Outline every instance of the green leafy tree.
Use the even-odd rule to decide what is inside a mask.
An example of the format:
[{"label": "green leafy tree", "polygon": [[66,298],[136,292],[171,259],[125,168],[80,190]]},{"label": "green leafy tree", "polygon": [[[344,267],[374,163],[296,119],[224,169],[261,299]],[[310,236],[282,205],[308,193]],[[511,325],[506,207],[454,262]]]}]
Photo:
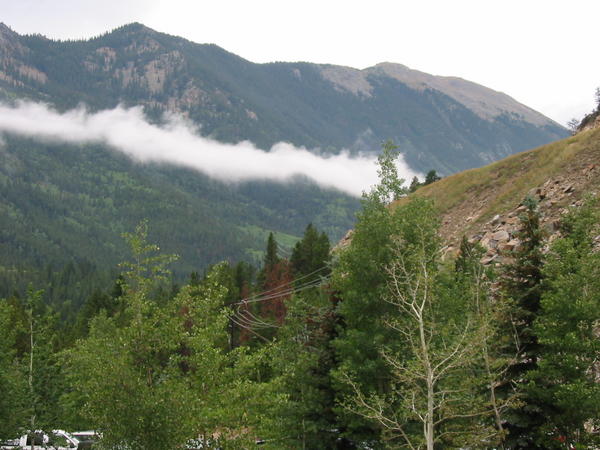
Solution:
[{"label": "green leafy tree", "polygon": [[[480,390],[486,398],[490,417],[483,417],[484,423],[494,429],[494,433],[489,436],[488,442],[499,444],[504,440],[506,433],[504,425],[506,412],[518,403],[518,398],[514,392],[506,392],[502,396],[498,388],[506,377],[506,373],[515,357],[515,346],[513,333],[506,331],[504,318],[508,316],[512,304],[501,296],[493,295],[496,275],[492,268],[485,268],[480,261],[486,251],[480,245],[469,242],[467,238],[463,236],[455,263],[455,281],[458,285],[458,290],[469,298],[480,330],[479,336],[481,340],[479,344],[479,351],[476,357],[479,362],[476,369],[479,374]],[[507,347],[513,351],[506,352]]]},{"label": "green leafy tree", "polygon": [[174,257],[158,254],[158,247],[147,243],[147,226],[143,223],[127,236],[133,255],[132,261],[124,265],[124,281],[122,287],[123,310],[110,318],[104,311],[92,320],[88,337],[78,342],[75,348],[67,353],[72,402],[79,401],[89,426],[103,432],[103,445],[110,447],[123,446],[133,449],[162,449],[182,445],[190,439],[199,439],[203,446],[227,446],[234,442],[249,442],[248,430],[257,425],[253,418],[261,415],[248,412],[259,396],[254,394],[255,384],[249,374],[256,363],[240,349],[229,353],[228,323],[230,312],[225,306],[227,290],[221,283],[226,268],[216,265],[202,280],[183,287],[170,301],[160,305],[151,295],[158,283],[164,281],[168,274],[166,266]]},{"label": "green leafy tree", "polygon": [[22,356],[26,371],[28,387],[29,421],[29,430],[51,430],[61,423],[59,404],[59,399],[64,387],[62,381],[62,372],[58,354],[60,349],[58,341],[58,315],[44,302],[42,290],[34,290],[30,285],[24,305],[25,316],[26,320],[24,333],[27,338],[28,344],[26,351]]},{"label": "green leafy tree", "polygon": [[17,358],[17,337],[19,324],[15,319],[17,315],[14,307],[5,300],[0,298],[0,441],[13,438],[19,435],[26,423],[29,414],[28,390],[24,368]]},{"label": "green leafy tree", "polygon": [[388,277],[387,288],[382,300],[393,307],[382,322],[391,331],[387,341],[376,349],[382,361],[387,367],[387,388],[381,391],[368,390],[361,380],[356,367],[345,366],[344,377],[353,390],[344,403],[347,409],[378,424],[382,431],[382,437],[396,447],[433,449],[437,446],[456,448],[489,443],[499,433],[484,419],[492,414],[485,386],[488,380],[478,372],[481,366],[481,344],[487,330],[485,315],[479,312],[476,299],[455,276],[453,271],[441,265],[439,258],[441,245],[437,236],[438,222],[437,213],[427,200],[418,198],[398,208],[398,220],[404,220],[403,225],[390,243],[392,258],[384,269]]},{"label": "green leafy tree", "polygon": [[[399,234],[400,228],[411,227],[410,216],[398,213],[399,208],[394,209],[387,206],[390,199],[399,197],[405,193],[394,164],[396,153],[392,144],[387,143],[380,158],[380,172],[381,183],[368,193],[363,194],[362,209],[358,214],[350,246],[339,251],[334,258],[334,270],[332,274],[332,288],[338,300],[336,312],[339,316],[340,326],[337,337],[333,342],[339,367],[333,371],[339,398],[349,393],[348,385],[341,380],[341,375],[351,369],[355,376],[355,380],[365,392],[384,392],[388,387],[389,371],[378,350],[389,342],[393,333],[385,324],[386,317],[393,311],[392,305],[382,300],[387,290],[388,277],[384,270],[394,256],[389,245],[392,235]],[[343,434],[356,441],[368,441],[379,438],[377,426],[361,417],[340,409],[340,429]]]},{"label": "green leafy tree", "polygon": [[386,141],[382,146],[382,152],[378,157],[378,170],[379,182],[366,197],[368,197],[383,204],[387,204],[399,198],[408,192],[403,186],[405,180],[399,177],[396,162],[399,154],[397,150],[399,148],[391,141]]},{"label": "green leafy tree", "polygon": [[185,385],[178,375],[179,368],[171,356],[177,352],[179,344],[177,337],[178,327],[173,317],[169,317],[150,297],[151,292],[158,280],[163,279],[167,274],[165,266],[172,258],[156,254],[159,248],[146,242],[147,226],[144,222],[138,226],[135,233],[128,234],[127,238],[133,254],[133,262],[124,264],[123,299],[125,305],[121,317],[112,318],[103,313],[92,319],[88,338],[78,342],[77,346],[68,353],[69,367],[68,374],[75,397],[81,402],[90,425],[103,432],[103,440],[106,445],[125,445],[133,449],[166,448],[186,436],[183,426],[181,401],[185,394]]}]

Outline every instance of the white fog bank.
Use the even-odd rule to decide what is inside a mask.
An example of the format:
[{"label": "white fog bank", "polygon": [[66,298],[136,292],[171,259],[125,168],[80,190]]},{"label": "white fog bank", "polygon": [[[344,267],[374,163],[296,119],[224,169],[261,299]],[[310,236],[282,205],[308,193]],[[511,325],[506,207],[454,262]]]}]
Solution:
[{"label": "white fog bank", "polygon": [[[0,103],[0,132],[6,132],[46,141],[55,141],[69,143],[104,143],[140,162],[167,163],[194,169],[216,179],[227,182],[262,180],[285,182],[298,175],[307,177],[322,187],[335,188],[357,197],[377,182],[376,158],[372,156],[350,156],[348,152],[330,156],[320,156],[287,143],[276,143],[269,152],[258,149],[250,142],[246,141],[236,144],[226,144],[201,136],[193,125],[177,116],[168,116],[165,125],[153,125],[146,120],[140,107],[128,108],[121,107],[92,113],[82,107],[61,114],[43,103],[20,102],[13,106]],[[410,180],[415,174],[400,156],[397,164],[400,177]]]}]

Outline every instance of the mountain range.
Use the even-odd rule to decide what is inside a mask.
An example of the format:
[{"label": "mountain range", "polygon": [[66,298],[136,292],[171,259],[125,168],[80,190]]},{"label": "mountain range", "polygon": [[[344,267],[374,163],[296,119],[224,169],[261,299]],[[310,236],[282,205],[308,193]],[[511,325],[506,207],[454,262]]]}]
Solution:
[{"label": "mountain range", "polygon": [[275,143],[284,141],[319,152],[335,153],[343,149],[359,152],[377,152],[382,141],[390,139],[400,146],[406,160],[413,169],[423,172],[434,169],[443,174],[480,166],[517,152],[568,136],[562,126],[504,94],[460,78],[433,76],[399,64],[383,63],[363,70],[326,64],[286,63],[255,64],[212,44],[198,44],[153,30],[134,22],[93,39],[78,41],[54,41],[39,35],[19,35],[4,24],[0,24],[0,99],[26,98],[48,102],[65,111],[82,103],[95,110],[112,108],[119,104],[144,106],[146,114],[158,121],[164,112],[179,112],[201,127],[203,134],[225,142],[251,141],[260,148],[267,150]]},{"label": "mountain range", "polygon": [[[142,106],[148,120],[161,124],[165,113],[178,113],[200,128],[202,135],[231,144],[247,139],[266,152],[281,140],[323,154],[378,152],[381,142],[390,139],[399,145],[406,162],[416,171],[435,169],[443,175],[481,165],[569,135],[563,127],[506,95],[459,78],[428,75],[398,64],[384,63],[363,70],[305,62],[255,64],[213,45],[198,44],[132,23],[92,39],[80,41],[54,41],[39,35],[20,35],[0,23],[0,101],[10,105],[22,100],[47,103],[63,113],[82,104],[94,112],[121,106]],[[0,152],[0,277],[7,288],[43,269],[51,271],[72,262],[110,268],[127,256],[121,236],[145,218],[149,220],[152,241],[181,257],[174,269],[181,275],[223,260],[259,260],[269,231],[275,231],[284,252],[292,246],[309,222],[336,240],[352,226],[359,199],[300,178],[285,184],[259,180],[228,185],[189,169],[156,164],[139,165],[102,143],[70,143],[52,142],[6,133]]]}]

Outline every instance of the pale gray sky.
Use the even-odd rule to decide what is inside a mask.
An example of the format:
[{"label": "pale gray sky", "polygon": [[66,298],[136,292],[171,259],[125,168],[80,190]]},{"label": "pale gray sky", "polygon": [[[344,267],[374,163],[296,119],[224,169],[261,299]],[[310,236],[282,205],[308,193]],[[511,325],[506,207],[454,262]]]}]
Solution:
[{"label": "pale gray sky", "polygon": [[101,0],[0,0],[0,20],[21,34],[40,33],[52,38],[82,38],[97,35],[126,23],[137,21],[157,30],[184,37],[197,43],[214,43],[253,62],[300,61],[337,64],[363,68],[385,61],[400,63],[431,74],[459,76],[505,93],[563,124],[573,117],[580,118],[594,108],[594,91],[600,84],[600,60],[597,56],[597,33],[600,16],[600,2],[596,0],[422,0],[416,1],[394,0],[213,0]]}]

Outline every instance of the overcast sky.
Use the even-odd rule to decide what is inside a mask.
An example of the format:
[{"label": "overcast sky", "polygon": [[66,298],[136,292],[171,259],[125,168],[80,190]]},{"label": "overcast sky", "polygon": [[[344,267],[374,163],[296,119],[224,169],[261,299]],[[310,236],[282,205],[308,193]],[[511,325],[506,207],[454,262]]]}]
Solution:
[{"label": "overcast sky", "polygon": [[157,30],[184,37],[197,43],[214,43],[253,62],[299,61],[338,64],[362,69],[384,61],[404,64],[412,68],[434,74],[458,76],[503,92],[563,124],[573,117],[580,118],[594,108],[594,91],[600,84],[600,60],[597,56],[597,36],[600,20],[600,0],[420,0],[416,1],[394,0],[210,0],[0,0],[0,20],[19,33],[40,33],[52,38],[83,38],[93,36],[127,23],[137,21]]}]

